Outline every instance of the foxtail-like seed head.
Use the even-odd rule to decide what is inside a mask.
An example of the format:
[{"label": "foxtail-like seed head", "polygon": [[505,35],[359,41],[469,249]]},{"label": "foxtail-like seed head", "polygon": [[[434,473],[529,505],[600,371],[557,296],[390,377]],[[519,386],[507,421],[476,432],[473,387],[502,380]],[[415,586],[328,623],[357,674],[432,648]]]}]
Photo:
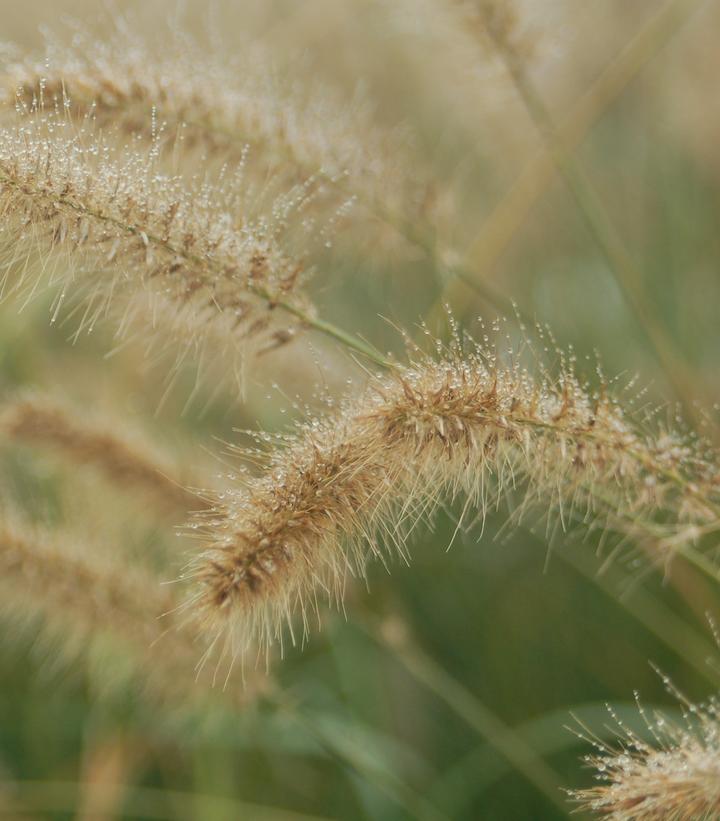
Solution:
[{"label": "foxtail-like seed head", "polygon": [[714,697],[707,704],[684,703],[685,723],[679,723],[659,713],[649,715],[641,709],[653,741],[647,742],[621,724],[619,730],[620,742],[612,748],[596,741],[597,753],[587,757],[586,762],[595,771],[598,784],[593,787],[572,792],[571,796],[582,808],[591,811],[596,817],[616,821],[666,821],[671,818],[680,821],[712,821],[720,816],[720,706]]},{"label": "foxtail-like seed head", "polygon": [[121,329],[132,322],[126,311],[142,295],[151,309],[153,320],[144,324],[147,333],[162,325],[178,336],[185,328],[199,346],[205,333],[222,333],[238,350],[259,348],[289,340],[312,309],[302,294],[303,263],[284,252],[279,239],[297,202],[291,196],[285,208],[278,203],[271,218],[243,216],[242,194],[208,183],[187,184],[181,177],[170,177],[156,170],[152,151],[119,148],[95,134],[76,133],[67,122],[42,118],[21,125],[0,129],[0,239],[4,246],[4,292],[32,296],[43,284],[56,286],[58,294],[52,318],[57,316],[64,301],[75,291],[85,299],[79,329],[89,329],[111,309],[118,314]]},{"label": "foxtail-like seed head", "polygon": [[671,434],[645,433],[601,390],[592,393],[568,369],[554,382],[546,376],[537,378],[515,361],[503,363],[495,351],[464,347],[436,357],[423,357],[387,376],[373,376],[362,396],[348,399],[340,409],[302,424],[271,453],[265,474],[241,487],[229,483],[217,512],[200,522],[206,547],[188,572],[195,586],[188,605],[201,613],[209,631],[238,631],[238,645],[258,640],[267,645],[282,634],[283,624],[299,611],[304,633],[320,594],[339,604],[349,576],[364,575],[368,561],[394,552],[406,557],[408,536],[419,520],[430,518],[440,503],[462,494],[481,515],[509,489],[525,496],[511,514],[517,516],[530,506],[557,513],[566,526],[572,517],[602,521],[606,527],[635,535],[657,561],[665,561],[684,544],[717,525],[720,485],[717,475],[689,443]]}]

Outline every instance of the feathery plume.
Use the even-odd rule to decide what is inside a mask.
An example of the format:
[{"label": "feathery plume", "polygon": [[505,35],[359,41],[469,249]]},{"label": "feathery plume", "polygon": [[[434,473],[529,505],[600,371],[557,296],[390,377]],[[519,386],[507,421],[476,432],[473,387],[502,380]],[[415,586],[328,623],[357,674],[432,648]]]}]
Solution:
[{"label": "feathery plume", "polygon": [[[242,203],[222,187],[198,185],[189,190],[180,179],[155,172],[153,151],[116,150],[99,138],[88,139],[53,119],[0,130],[0,230],[13,241],[6,257],[6,284],[15,273],[14,290],[27,287],[31,295],[39,287],[36,279],[27,284],[30,272],[45,271],[51,285],[57,282],[62,286],[55,308],[56,316],[69,288],[78,282],[88,302],[79,327],[91,329],[124,290],[172,300],[176,310],[170,318],[171,327],[178,328],[178,317],[188,313],[203,319],[206,325],[221,325],[227,335],[246,344],[253,339],[289,340],[300,322],[310,318],[309,309],[299,289],[303,264],[285,254],[277,242],[298,202],[294,194],[276,203],[271,219],[242,217]],[[40,257],[37,266],[29,264],[35,254]]]},{"label": "feathery plume", "polygon": [[[64,656],[72,662],[97,650],[102,654],[109,649],[121,650],[123,656],[113,655],[114,662],[100,670],[102,687],[114,689],[121,682],[110,679],[124,676],[154,699],[178,701],[192,697],[204,697],[216,681],[217,671],[199,667],[197,633],[187,616],[178,617],[178,601],[170,591],[137,566],[120,565],[92,550],[84,541],[80,544],[55,532],[51,536],[4,514],[0,529],[0,582],[3,617],[20,623],[40,621],[45,635],[59,645]],[[245,700],[251,695],[234,687],[229,696]]]},{"label": "feathery plume", "polygon": [[649,743],[619,722],[620,743],[611,748],[596,739],[591,739],[599,752],[585,760],[597,772],[598,786],[569,793],[583,808],[611,821],[687,821],[709,821],[720,817],[720,704],[715,698],[703,705],[697,705],[683,699],[686,722],[678,724],[659,713],[649,716],[640,708],[654,743]]},{"label": "feathery plume", "polygon": [[264,175],[269,167],[282,179],[315,181],[325,198],[329,197],[343,213],[355,198],[381,217],[392,214],[415,215],[433,200],[429,182],[418,183],[418,166],[400,158],[407,157],[413,143],[404,129],[385,130],[374,124],[371,108],[361,96],[342,102],[330,89],[283,81],[272,61],[256,45],[242,55],[214,57],[188,37],[177,37],[154,48],[120,21],[115,36],[104,42],[88,31],[74,31],[71,43],[49,40],[45,56],[7,60],[0,74],[0,106],[24,114],[47,110],[91,120],[102,128],[153,138],[162,130],[174,152],[200,145],[205,156],[241,156],[260,157]]},{"label": "feathery plume", "polygon": [[95,467],[111,482],[117,486],[147,493],[167,511],[181,512],[186,515],[190,511],[206,509],[207,503],[200,492],[190,487],[199,488],[197,482],[190,485],[180,477],[176,466],[170,463],[147,441],[124,430],[118,421],[107,419],[92,419],[65,403],[46,395],[28,393],[0,407],[0,432],[10,439],[36,446],[45,446],[58,451],[73,463]]},{"label": "feathery plume", "polygon": [[482,513],[505,493],[525,492],[524,501],[513,501],[516,516],[533,503],[558,512],[564,524],[573,517],[597,522],[598,517],[633,534],[654,535],[656,559],[668,559],[673,552],[719,526],[720,477],[695,448],[672,433],[644,435],[602,391],[592,394],[566,366],[558,381],[545,376],[538,382],[515,360],[503,365],[496,352],[464,342],[435,358],[418,356],[417,363],[371,379],[365,393],[324,418],[310,419],[271,453],[266,473],[244,487],[231,486],[222,495],[222,511],[205,522],[206,549],[187,572],[197,585],[187,605],[202,615],[210,631],[238,631],[238,644],[257,638],[266,645],[282,635],[283,624],[299,609],[306,632],[308,611],[315,608],[318,589],[339,603],[348,573],[362,575],[371,557],[385,558],[384,545],[406,558],[406,539],[418,521],[429,516],[445,498],[465,494],[468,502]]}]

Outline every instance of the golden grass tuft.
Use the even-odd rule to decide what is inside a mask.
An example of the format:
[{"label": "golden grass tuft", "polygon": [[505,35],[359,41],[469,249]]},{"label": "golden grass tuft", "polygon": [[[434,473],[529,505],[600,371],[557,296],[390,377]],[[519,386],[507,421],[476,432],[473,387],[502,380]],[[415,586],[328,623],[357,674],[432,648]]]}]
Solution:
[{"label": "golden grass tuft", "polygon": [[[310,309],[299,287],[303,277],[303,263],[286,255],[277,238],[297,201],[291,196],[285,206],[277,203],[274,220],[245,217],[236,196],[211,183],[187,187],[181,178],[167,176],[155,170],[153,150],[117,149],[99,136],[75,132],[69,124],[50,118],[0,130],[0,231],[10,242],[4,261],[6,289],[33,295],[42,277],[59,287],[56,312],[74,287],[79,288],[87,301],[79,328],[88,329],[126,294],[173,301],[175,310],[167,322],[176,331],[185,313],[209,326],[220,325],[228,336],[245,342],[289,339]],[[200,322],[191,324],[194,335],[199,332]]]},{"label": "golden grass tuft", "polygon": [[614,748],[594,740],[598,753],[585,759],[596,772],[597,786],[571,793],[572,797],[582,808],[611,821],[690,821],[709,821],[720,817],[720,706],[716,698],[703,705],[697,705],[683,699],[686,718],[684,724],[678,724],[659,713],[649,716],[642,710],[648,729],[654,741],[649,743],[624,726],[620,725],[620,741]]},{"label": "golden grass tuft", "polygon": [[186,516],[193,511],[208,507],[201,491],[202,484],[182,476],[177,467],[156,450],[148,440],[125,430],[120,422],[109,418],[93,418],[65,402],[53,397],[36,393],[26,393],[0,407],[0,434],[13,441],[57,451],[74,464],[94,467],[116,486],[143,494],[149,494],[153,502],[164,511]]},{"label": "golden grass tuft", "polygon": [[503,365],[496,351],[459,344],[439,357],[423,357],[385,377],[372,377],[363,396],[349,398],[338,411],[308,421],[272,451],[264,474],[244,487],[228,486],[217,514],[204,524],[206,548],[188,574],[197,585],[188,605],[201,614],[210,632],[230,630],[239,633],[238,645],[258,639],[266,646],[282,635],[283,625],[299,610],[305,635],[320,592],[339,605],[348,575],[364,575],[369,560],[394,552],[407,560],[407,539],[419,520],[428,519],[439,505],[462,494],[466,499],[464,514],[471,508],[482,518],[487,507],[508,495],[513,518],[532,505],[557,513],[565,525],[576,518],[590,526],[599,523],[652,541],[653,560],[666,561],[705,532],[717,530],[720,505],[720,478],[698,449],[672,433],[645,434],[602,389],[591,393],[568,368],[554,381],[542,373],[538,380],[515,360]]}]

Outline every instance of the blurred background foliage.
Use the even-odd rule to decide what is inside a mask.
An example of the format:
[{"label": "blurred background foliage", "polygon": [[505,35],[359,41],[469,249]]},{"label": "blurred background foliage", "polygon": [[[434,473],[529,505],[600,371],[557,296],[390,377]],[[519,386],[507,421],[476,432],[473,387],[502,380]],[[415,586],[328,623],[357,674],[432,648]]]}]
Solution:
[{"label": "blurred background foliage", "polygon": [[[718,683],[706,661],[714,652],[704,614],[718,611],[718,591],[678,559],[668,575],[632,558],[601,569],[600,534],[548,533],[542,518],[507,525],[504,511],[491,512],[485,525],[451,540],[458,510],[441,514],[433,531],[415,534],[412,567],[372,568],[368,591],[359,585],[349,591],[349,619],[331,612],[303,651],[290,648],[275,672],[281,696],[237,712],[164,710],[118,684],[106,657],[60,664],[50,642],[36,640],[33,625],[4,627],[0,663],[0,815],[26,819],[341,819],[560,819],[569,811],[560,787],[587,785],[593,777],[578,760],[589,747],[573,733],[574,716],[599,734],[610,734],[607,701],[628,724],[641,726],[632,698],[675,709],[649,662],[658,665],[689,696],[701,699]],[[575,152],[630,253],[644,309],[671,345],[697,395],[679,397],[560,178],[551,173],[510,235],[494,252],[492,229],[516,182],[535,165],[543,143],[497,60],[446,32],[433,11],[443,0],[276,0],[170,4],[118,1],[101,14],[93,0],[4,0],[1,38],[28,47],[68,16],[93,20],[100,38],[119,12],[129,12],[148,35],[171,23],[193,32],[216,27],[229,54],[259,40],[298,81],[321,79],[349,98],[361,87],[381,124],[409,128],[422,161],[443,184],[438,224],[426,236],[431,255],[341,227],[331,246],[309,251],[317,272],[313,287],[325,315],[386,349],[401,349],[397,327],[413,330],[445,300],[465,326],[478,332],[514,301],[522,315],[550,325],[561,348],[570,344],[591,376],[597,350],[604,372],[624,384],[640,374],[631,395],[672,417],[678,400],[701,400],[711,421],[718,396],[719,212],[718,2],[673,3],[681,12],[647,53],[644,68],[627,76],[617,97],[602,105]],[[0,389],[5,397],[26,386],[60,389],[81,404],[111,408],[158,441],[200,460],[240,437],[234,429],[282,427],[293,413],[292,396],[312,402],[314,369],[295,369],[292,346],[272,355],[272,365],[249,370],[245,398],[203,383],[196,392],[190,365],[167,393],[162,358],[145,359],[141,340],[114,353],[111,328],[72,340],[69,325],[48,323],[48,301],[38,300],[22,309],[13,300],[0,304]],[[524,0],[517,11],[532,40],[529,72],[558,123],[663,7],[655,1]],[[95,509],[83,526],[107,550],[122,540],[130,556],[176,550],[176,534],[131,500],[119,499],[83,472],[8,443],[0,448],[5,498],[45,523],[63,525],[83,504]],[[460,259],[497,298],[493,305],[473,288],[449,282],[448,264]],[[339,354],[322,379],[344,383],[345,357]]]}]

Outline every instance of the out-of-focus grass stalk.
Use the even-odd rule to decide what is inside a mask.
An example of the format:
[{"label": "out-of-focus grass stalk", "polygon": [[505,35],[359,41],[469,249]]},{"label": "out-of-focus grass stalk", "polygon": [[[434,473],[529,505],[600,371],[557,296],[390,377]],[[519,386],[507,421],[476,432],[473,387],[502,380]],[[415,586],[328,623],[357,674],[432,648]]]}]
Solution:
[{"label": "out-of-focus grass stalk", "polygon": [[[415,646],[409,646],[405,638],[402,642],[390,641],[380,625],[363,624],[363,629],[381,645],[390,649],[394,657],[418,680],[445,702],[472,727],[487,740],[486,748],[501,752],[506,762],[523,774],[566,813],[568,808],[556,801],[559,795],[553,795],[552,788],[560,783],[550,767],[539,759],[542,748],[530,744],[524,734],[505,725],[434,660]],[[575,550],[560,550],[555,555],[609,596],[657,638],[711,684],[717,685],[717,676],[708,663],[714,652],[713,646],[648,591],[636,589],[628,596],[616,595],[622,580],[628,581],[611,567],[599,575],[597,568],[586,553]],[[555,732],[549,740],[543,736],[537,738],[546,745],[548,753],[564,749],[572,743],[572,735],[563,727],[561,737]],[[566,735],[569,742],[563,745]]]},{"label": "out-of-focus grass stalk", "polygon": [[[521,733],[505,725],[434,660],[403,636],[400,642],[397,636],[388,637],[388,632],[379,624],[366,623],[360,625],[364,631],[382,646],[391,650],[393,658],[399,661],[411,675],[424,684],[482,736],[487,739],[487,747],[501,752],[507,763],[519,771],[565,812],[567,808],[551,790],[560,784],[559,778],[538,756],[539,750],[530,746]],[[622,580],[628,581],[611,566],[601,573],[586,553],[575,550],[558,550],[555,555],[584,577],[595,584],[657,638],[711,684],[717,685],[717,676],[708,663],[714,652],[713,646],[648,591],[636,589],[628,596],[616,595]],[[549,751],[561,749],[563,745],[553,745]],[[563,733],[571,737],[564,728]]]},{"label": "out-of-focus grass stalk", "polygon": [[[349,185],[343,183],[334,176],[321,168],[307,169],[317,178],[348,196],[354,196],[366,211],[394,231],[407,242],[422,252],[426,259],[432,263],[437,273],[444,281],[456,277],[469,284],[478,296],[490,306],[504,313],[517,313],[518,309],[513,302],[492,285],[479,279],[472,270],[457,266],[446,267],[438,259],[438,252],[430,226],[419,224],[397,211],[391,210],[378,199],[374,200],[360,194]],[[252,139],[246,134],[240,134],[227,129],[201,122],[188,120],[188,125],[221,136],[230,142],[243,145],[251,143]]]},{"label": "out-of-focus grass stalk", "polygon": [[358,775],[365,781],[374,786],[409,813],[408,817],[422,821],[451,821],[440,810],[435,807],[422,795],[414,790],[393,773],[371,768],[354,756],[346,748],[341,749],[332,737],[318,723],[311,720],[288,695],[280,692],[276,689],[266,700],[276,708],[283,711],[330,755],[342,765]]},{"label": "out-of-focus grass stalk", "polygon": [[609,566],[598,573],[598,566],[585,551],[559,549],[553,554],[594,584],[686,663],[697,673],[712,684],[717,685],[717,676],[707,662],[715,652],[713,645],[704,639],[689,625],[675,614],[660,600],[647,591],[637,586],[627,595],[617,594],[623,582],[627,585],[628,577]]},{"label": "out-of-focus grass stalk", "polygon": [[565,815],[570,815],[562,793],[562,781],[552,768],[510,728],[461,683],[416,644],[407,633],[404,625],[375,623],[367,619],[359,623],[362,629],[383,647],[389,650],[394,658],[417,680],[423,684],[512,764],[515,769],[520,773]]},{"label": "out-of-focus grass stalk", "polygon": [[[504,313],[517,313],[519,309],[488,281],[490,271],[526,218],[531,208],[553,179],[557,166],[553,150],[547,146],[534,159],[484,224],[479,235],[464,255],[464,262],[444,268],[438,261],[436,249],[428,231],[419,230],[418,226],[400,216],[383,210],[377,205],[372,208],[373,213],[400,233],[404,238],[424,252],[444,274],[445,286],[427,318],[431,328],[444,322],[444,304],[462,305],[462,292],[470,288],[487,304]],[[626,46],[606,68],[579,101],[567,119],[557,131],[558,140],[565,153],[572,154],[601,115],[643,68],[676,33],[705,0],[671,0]]]},{"label": "out-of-focus grass stalk", "polygon": [[[188,792],[148,787],[140,787],[128,784],[122,787],[125,794],[124,812],[131,816],[162,821],[195,821],[195,801],[201,797],[207,807],[233,814],[232,818],[251,818],[260,821],[331,821],[325,817],[212,795],[200,796],[196,791]],[[13,819],[28,818],[27,812],[55,813],[74,812],[85,786],[82,782],[29,780],[15,781],[2,781],[3,792],[0,796],[0,816]]]},{"label": "out-of-focus grass stalk", "polygon": [[522,101],[539,132],[556,166],[572,195],[589,232],[604,257],[628,305],[635,315],[689,418],[700,422],[698,411],[690,398],[697,395],[699,386],[689,373],[687,364],[677,352],[672,342],[647,306],[641,289],[636,268],[596,191],[579,162],[566,147],[551,114],[525,69],[523,61],[514,52],[512,48],[494,29],[493,25],[488,25],[484,33],[494,45],[506,68]]},{"label": "out-of-focus grass stalk", "polygon": [[[578,148],[592,127],[652,58],[661,50],[705,0],[672,0],[635,36],[604,70],[581,98],[558,129],[558,135],[566,152],[570,153]],[[543,149],[536,156],[483,226],[478,236],[466,253],[466,265],[472,269],[490,273],[491,267],[511,240],[537,200],[554,177],[555,165],[547,149]]]},{"label": "out-of-focus grass stalk", "polygon": [[[475,799],[510,772],[509,762],[497,756],[491,744],[485,743],[467,753],[445,770],[431,787],[430,794],[445,806],[449,806],[454,817],[466,817]],[[568,716],[576,717],[589,725],[598,728],[593,732],[601,740],[611,742],[617,739],[617,729],[607,724],[608,712],[607,704],[587,703],[570,706],[545,713],[536,718],[517,726],[514,730],[541,755],[546,756],[565,752],[583,744],[583,740],[567,727]],[[638,718],[637,704],[631,704],[613,706],[613,712],[627,723]]]},{"label": "out-of-focus grass stalk", "polygon": [[[466,251],[463,264],[449,272],[450,276],[431,313],[434,318],[439,317],[445,303],[455,306],[463,306],[463,295],[470,289],[480,294],[481,298],[494,291],[488,281],[492,277],[493,268],[527,217],[532,207],[554,178],[556,166],[550,150],[545,146],[533,159],[482,226],[477,237]],[[657,53],[678,31],[705,0],[671,0],[625,47],[605,69],[578,102],[556,132],[565,153],[570,154],[579,147],[588,132],[606,110]]]},{"label": "out-of-focus grass stalk", "polygon": [[352,351],[359,354],[364,358],[381,367],[390,370],[395,367],[394,363],[387,357],[382,354],[374,347],[359,337],[348,332],[333,323],[311,315],[306,311],[286,301],[277,301],[277,305],[298,318],[309,327],[340,343]]},{"label": "out-of-focus grass stalk", "polygon": [[[692,569],[715,583],[720,582],[720,570],[702,553],[685,541],[668,542],[666,536],[656,524],[635,514],[619,515],[613,501],[599,489],[596,496],[596,504],[604,508],[609,518],[609,524],[617,520],[621,523],[625,520],[628,534],[634,534],[638,549],[650,560],[655,562],[670,550],[672,558],[680,555]],[[682,635],[682,631],[689,628],[676,620],[673,627],[673,614],[668,611],[664,614],[657,608],[651,607],[652,597],[646,603],[645,610],[652,609],[652,616],[648,611],[643,619],[638,612],[637,617],[646,627],[663,639],[666,630],[678,640],[678,645],[668,644],[682,656],[687,638]],[[699,588],[694,584],[691,596],[676,582],[677,575],[670,577],[679,595],[694,612],[702,617],[708,612],[703,603],[706,597],[698,596]],[[710,524],[706,531],[698,529],[696,537],[717,533],[720,520],[720,513],[713,507],[718,519]],[[602,587],[601,578],[612,565],[607,557],[601,567],[594,570]],[[558,553],[571,563],[577,551]],[[664,627],[660,633],[652,625],[652,620],[655,616]],[[711,656],[711,649],[708,645],[704,660]],[[578,562],[589,561],[583,557],[579,557]],[[593,574],[588,570],[586,574],[590,579]],[[697,668],[697,658],[691,665]],[[613,594],[606,586],[606,593]],[[695,636],[695,645],[699,639]]]},{"label": "out-of-focus grass stalk", "polygon": [[[84,739],[79,778],[79,787],[76,811],[74,821],[110,821],[120,813],[125,799],[125,785],[141,780],[143,773],[146,749],[142,740],[120,730],[114,730],[97,736],[91,732],[87,733]],[[96,706],[92,712],[97,712]]]},{"label": "out-of-focus grass stalk", "polygon": [[703,554],[689,546],[683,546],[679,551],[691,564],[714,581],[720,582],[720,570]]}]

